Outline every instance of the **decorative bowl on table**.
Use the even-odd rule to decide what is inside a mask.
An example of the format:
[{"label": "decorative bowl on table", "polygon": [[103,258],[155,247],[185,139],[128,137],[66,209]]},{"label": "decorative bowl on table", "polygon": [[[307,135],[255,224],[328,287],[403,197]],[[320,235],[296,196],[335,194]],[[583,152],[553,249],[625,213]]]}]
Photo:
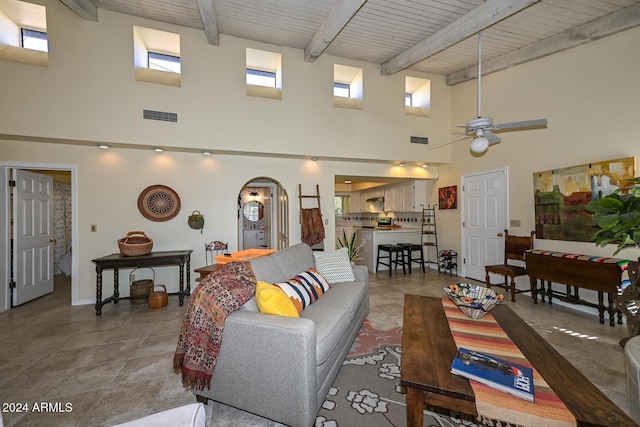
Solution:
[{"label": "decorative bowl on table", "polygon": [[477,319],[482,317],[499,303],[503,301],[504,297],[502,294],[498,294],[494,291],[485,287],[475,285],[466,283],[453,284],[448,287],[444,288],[445,292],[467,317]]}]

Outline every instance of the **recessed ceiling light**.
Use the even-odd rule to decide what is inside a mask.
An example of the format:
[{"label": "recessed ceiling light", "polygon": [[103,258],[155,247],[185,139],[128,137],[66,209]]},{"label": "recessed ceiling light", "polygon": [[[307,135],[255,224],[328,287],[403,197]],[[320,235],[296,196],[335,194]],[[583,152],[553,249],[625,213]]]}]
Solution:
[{"label": "recessed ceiling light", "polygon": [[402,162],[397,165],[400,167],[405,167],[405,163]]},{"label": "recessed ceiling light", "polygon": [[205,156],[210,156],[212,153],[209,151],[204,151],[201,153]]},{"label": "recessed ceiling light", "polygon": [[163,148],[159,147],[154,147],[153,150],[154,151],[159,153],[164,151]]},{"label": "recessed ceiling light", "polygon": [[318,161],[318,157],[313,156],[312,158],[311,156],[311,160],[314,161]]},{"label": "recessed ceiling light", "polygon": [[422,166],[420,167],[424,168],[428,168],[428,164],[422,164]]},{"label": "recessed ceiling light", "polygon": [[109,145],[105,144],[98,144],[98,148],[103,149],[109,149],[110,147]]},{"label": "recessed ceiling light", "polygon": [[350,180],[345,180],[344,183],[346,184],[350,184],[353,182]]}]

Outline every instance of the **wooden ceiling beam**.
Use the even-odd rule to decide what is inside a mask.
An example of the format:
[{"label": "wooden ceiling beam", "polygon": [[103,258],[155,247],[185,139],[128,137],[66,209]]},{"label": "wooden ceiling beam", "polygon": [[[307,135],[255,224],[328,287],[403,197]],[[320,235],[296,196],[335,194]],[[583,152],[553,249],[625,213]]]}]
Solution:
[{"label": "wooden ceiling beam", "polygon": [[467,13],[455,21],[385,62],[381,66],[381,74],[387,76],[392,75],[413,65],[455,44],[502,20],[536,3],[541,0],[487,0],[486,2]]},{"label": "wooden ceiling beam", "polygon": [[98,18],[97,7],[93,4],[91,0],[60,0],[60,2],[64,4],[81,18],[92,21],[97,22]]},{"label": "wooden ceiling beam", "polygon": [[305,48],[304,59],[307,62],[313,62],[317,59],[364,4],[368,0],[338,0],[327,17],[318,29],[308,44]]},{"label": "wooden ceiling beam", "polygon": [[[568,49],[629,29],[640,26],[640,3],[634,5],[570,29],[564,32],[504,55],[482,62],[482,75],[488,74],[506,69],[516,65],[535,60]],[[450,74],[446,76],[447,85],[453,85],[477,78],[477,65]]]},{"label": "wooden ceiling beam", "polygon": [[214,4],[214,0],[197,0],[198,7],[200,12],[201,19],[204,27],[204,31],[209,44],[219,46],[219,32]]}]

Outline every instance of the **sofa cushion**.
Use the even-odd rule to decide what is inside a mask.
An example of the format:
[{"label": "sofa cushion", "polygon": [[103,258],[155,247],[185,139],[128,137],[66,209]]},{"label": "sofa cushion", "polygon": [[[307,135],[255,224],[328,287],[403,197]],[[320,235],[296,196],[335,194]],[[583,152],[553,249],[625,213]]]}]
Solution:
[{"label": "sofa cushion", "polygon": [[[342,337],[349,329],[349,325],[351,321],[351,316],[349,312],[343,308],[332,303],[326,303],[323,298],[318,303],[311,306],[304,310],[300,315],[303,318],[308,319],[313,321],[315,325],[316,337],[316,364],[321,365],[325,363],[332,354],[339,343]],[[334,292],[332,288],[326,296]]]},{"label": "sofa cushion", "polygon": [[270,283],[258,281],[256,285],[256,295],[255,297],[257,305],[261,313],[279,315],[291,317],[299,317],[299,313],[293,303],[281,288]]},{"label": "sofa cushion", "polygon": [[[272,255],[264,256],[252,259],[250,262],[252,269],[257,280],[259,280],[271,283],[281,281],[293,276],[291,275],[284,275],[283,271],[276,263]],[[297,271],[304,271],[302,269]]]},{"label": "sofa cushion", "polygon": [[338,283],[332,286],[332,290],[330,294],[325,295],[329,302],[336,307],[340,307],[348,312],[352,321],[355,317],[359,307],[363,299],[367,298],[368,290],[368,284],[358,281],[354,282]]},{"label": "sofa cushion", "polygon": [[348,249],[345,247],[334,251],[324,252],[313,252],[316,268],[330,283],[347,282],[351,282],[355,281],[355,277],[348,254]]},{"label": "sofa cushion", "polygon": [[[281,250],[272,254],[270,257],[280,269],[283,275],[283,276],[272,282],[286,280],[310,268],[315,268],[315,260],[310,246],[304,243],[300,243]],[[270,281],[261,278],[259,279],[261,280]]]},{"label": "sofa cushion", "polygon": [[300,312],[320,298],[330,287],[329,283],[314,268],[309,269],[286,281],[275,283],[275,285],[282,289],[286,295],[290,298],[296,309]]}]

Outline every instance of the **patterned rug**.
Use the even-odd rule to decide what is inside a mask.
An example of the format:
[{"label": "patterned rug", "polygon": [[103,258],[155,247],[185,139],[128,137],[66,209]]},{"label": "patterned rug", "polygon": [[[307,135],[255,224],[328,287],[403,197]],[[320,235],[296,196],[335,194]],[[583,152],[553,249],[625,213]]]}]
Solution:
[{"label": "patterned rug", "polygon": [[[389,330],[374,329],[366,319],[316,419],[315,427],[347,427],[360,426],[373,427],[406,426],[406,389],[400,385],[400,370],[402,355],[401,339],[402,331],[400,327]],[[476,424],[425,410],[423,426],[448,427],[475,426]]]}]

